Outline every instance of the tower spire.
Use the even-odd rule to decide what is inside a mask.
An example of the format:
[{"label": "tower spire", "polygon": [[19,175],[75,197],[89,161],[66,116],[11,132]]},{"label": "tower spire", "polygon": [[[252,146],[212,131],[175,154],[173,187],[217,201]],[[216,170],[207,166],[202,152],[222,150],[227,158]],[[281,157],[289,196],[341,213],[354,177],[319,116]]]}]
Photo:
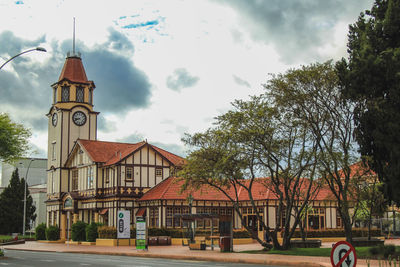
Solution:
[{"label": "tower spire", "polygon": [[75,55],[75,16],[73,19],[73,55]]}]

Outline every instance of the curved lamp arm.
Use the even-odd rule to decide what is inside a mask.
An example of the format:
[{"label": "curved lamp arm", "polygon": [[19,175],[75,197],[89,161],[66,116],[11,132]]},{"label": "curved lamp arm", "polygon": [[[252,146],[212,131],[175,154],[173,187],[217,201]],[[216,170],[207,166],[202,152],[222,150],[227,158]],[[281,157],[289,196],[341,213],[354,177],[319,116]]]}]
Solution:
[{"label": "curved lamp arm", "polygon": [[0,68],[1,69],[9,62],[15,58],[21,55],[32,51],[37,51],[46,52],[48,51],[44,48],[40,47],[35,47],[37,48],[30,49],[22,52],[12,57],[1,65]]}]

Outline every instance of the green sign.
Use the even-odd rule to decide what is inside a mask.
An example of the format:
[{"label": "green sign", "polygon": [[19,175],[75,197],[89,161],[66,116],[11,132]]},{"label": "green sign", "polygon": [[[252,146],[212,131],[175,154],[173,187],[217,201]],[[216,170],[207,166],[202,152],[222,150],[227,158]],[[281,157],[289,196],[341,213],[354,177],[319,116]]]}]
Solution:
[{"label": "green sign", "polygon": [[137,217],[136,220],[136,249],[139,250],[146,250],[146,242],[147,236],[146,223],[145,218],[141,217]]}]

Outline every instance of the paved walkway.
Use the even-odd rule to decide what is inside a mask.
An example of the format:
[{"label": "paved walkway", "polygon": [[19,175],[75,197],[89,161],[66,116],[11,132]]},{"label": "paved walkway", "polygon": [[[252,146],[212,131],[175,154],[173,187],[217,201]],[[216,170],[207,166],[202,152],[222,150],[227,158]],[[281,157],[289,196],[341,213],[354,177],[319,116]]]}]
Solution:
[{"label": "paved walkway", "polygon": [[[260,250],[261,246],[256,243],[244,245],[234,245],[234,253],[221,253],[217,247],[213,252],[208,247],[206,251],[197,251],[191,250],[187,247],[179,246],[151,246],[148,251],[138,251],[132,246],[107,247],[103,246],[91,246],[41,243],[32,241],[24,244],[14,245],[3,247],[7,249],[36,251],[59,252],[81,253],[94,254],[116,255],[145,257],[164,258],[188,260],[201,260],[222,262],[245,263],[252,263],[269,265],[286,266],[319,267],[330,267],[331,265],[329,257],[288,256],[287,255],[259,254],[236,253],[237,252],[251,250]],[[362,267],[367,266],[366,260],[357,260],[357,267]],[[388,240],[384,243],[400,245],[400,240]],[[323,243],[323,247],[332,247],[332,243]],[[378,261],[373,261],[370,266],[378,266]]]}]

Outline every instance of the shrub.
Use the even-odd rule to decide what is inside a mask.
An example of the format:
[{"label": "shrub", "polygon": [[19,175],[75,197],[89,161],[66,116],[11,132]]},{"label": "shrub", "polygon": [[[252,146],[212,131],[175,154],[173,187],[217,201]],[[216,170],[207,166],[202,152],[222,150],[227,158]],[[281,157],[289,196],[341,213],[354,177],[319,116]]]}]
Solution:
[{"label": "shrub", "polygon": [[[307,233],[307,238],[312,238],[331,237],[344,237],[345,235],[344,229],[328,229],[326,230],[308,230]],[[356,228],[352,230],[353,237],[364,237],[368,236],[368,230],[363,228]],[[371,236],[380,236],[381,234],[380,230],[376,229],[372,229],[374,230],[371,230]],[[300,238],[301,234],[299,230],[296,230],[294,233],[293,238]]]},{"label": "shrub", "polygon": [[103,225],[99,223],[92,222],[91,224],[87,225],[85,229],[86,233],[86,241],[91,242],[95,242],[98,237],[98,227]]},{"label": "shrub", "polygon": [[384,258],[388,258],[389,255],[394,255],[395,253],[396,247],[393,245],[385,245],[387,246],[383,246],[383,250]]},{"label": "shrub", "polygon": [[99,227],[98,228],[98,238],[105,239],[113,239],[117,238],[117,231],[116,227],[108,226],[101,226]]},{"label": "shrub", "polygon": [[4,255],[4,251],[1,247],[0,249],[0,257],[3,257]]},{"label": "shrub", "polygon": [[44,223],[42,223],[38,225],[35,229],[36,240],[46,240],[46,224]]},{"label": "shrub", "polygon": [[87,224],[86,223],[81,221],[77,221],[76,223],[72,224],[71,233],[71,237],[73,241],[85,241],[86,239],[86,234],[85,229]]},{"label": "shrub", "polygon": [[56,226],[49,226],[45,231],[46,239],[50,241],[54,241],[59,240],[60,236],[60,229]]}]

